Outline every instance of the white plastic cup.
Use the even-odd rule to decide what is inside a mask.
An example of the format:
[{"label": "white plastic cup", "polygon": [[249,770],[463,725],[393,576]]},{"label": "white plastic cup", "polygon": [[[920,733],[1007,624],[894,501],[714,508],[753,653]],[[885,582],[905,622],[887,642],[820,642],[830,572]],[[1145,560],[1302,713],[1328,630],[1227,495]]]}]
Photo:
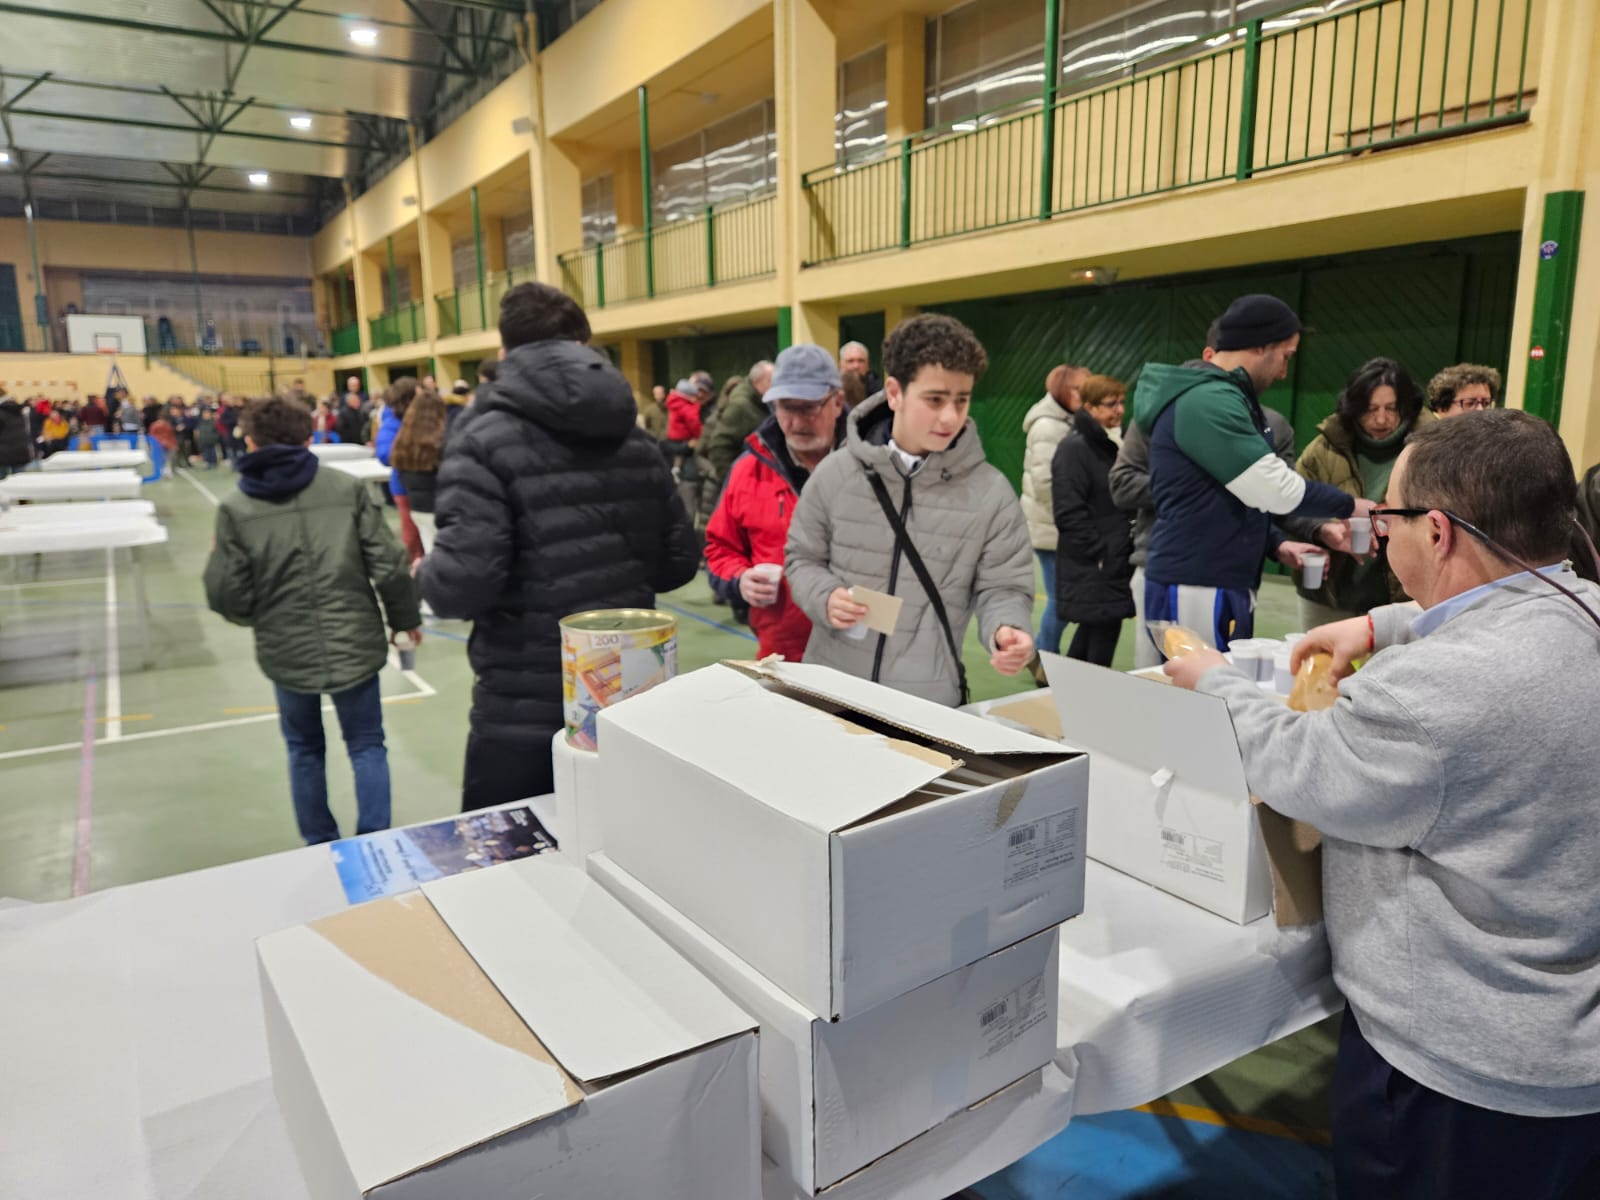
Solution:
[{"label": "white plastic cup", "polygon": [[1307,635],[1303,632],[1289,633],[1284,635],[1283,640],[1286,644],[1292,648],[1294,644],[1303,639]]},{"label": "white plastic cup", "polygon": [[1349,531],[1351,551],[1355,554],[1362,555],[1371,551],[1373,532],[1371,517],[1351,517],[1347,522]]},{"label": "white plastic cup", "polygon": [[1261,663],[1262,651],[1259,639],[1248,638],[1231,641],[1228,648],[1234,665],[1247,676],[1258,680],[1261,676]]},{"label": "white plastic cup", "polygon": [[841,631],[846,638],[859,641],[865,639],[871,631],[863,618],[854,625]]},{"label": "white plastic cup", "polygon": [[1287,695],[1291,692],[1294,676],[1290,666],[1293,645],[1285,645],[1274,653],[1272,661],[1273,672],[1272,677],[1275,692],[1281,695]]},{"label": "white plastic cup", "polygon": [[1287,649],[1284,642],[1279,639],[1255,639],[1258,658],[1257,677],[1259,682],[1272,683],[1274,679],[1275,660],[1278,653]]},{"label": "white plastic cup", "polygon": [[400,669],[407,671],[415,670],[415,643],[409,632],[402,632],[395,635],[394,644],[398,654]]},{"label": "white plastic cup", "polygon": [[1328,560],[1327,554],[1322,551],[1312,551],[1304,554],[1302,560],[1302,586],[1309,590],[1314,590],[1323,586]]},{"label": "white plastic cup", "polygon": [[782,578],[784,568],[782,563],[758,563],[749,568],[748,573],[764,583],[775,584]]}]

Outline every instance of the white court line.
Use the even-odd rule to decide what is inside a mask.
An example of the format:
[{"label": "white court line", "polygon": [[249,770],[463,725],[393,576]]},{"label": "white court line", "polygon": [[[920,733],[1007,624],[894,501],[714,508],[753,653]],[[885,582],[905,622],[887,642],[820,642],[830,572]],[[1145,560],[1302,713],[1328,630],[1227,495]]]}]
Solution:
[{"label": "white court line", "polygon": [[[277,722],[280,716],[276,712],[171,728],[147,731],[122,736],[118,739],[121,744],[267,722]],[[82,741],[0,752],[0,761],[82,749]],[[382,697],[380,703],[385,704],[422,699],[436,695],[436,691],[413,672],[401,672],[408,680],[419,686],[419,691],[399,695]],[[335,712],[330,702],[321,706],[324,713]],[[97,748],[102,746],[101,741],[97,739]]]},{"label": "white court line", "polygon": [[36,580],[24,582],[6,583],[0,583],[0,588],[11,589],[47,588],[91,584],[103,584],[103,578],[98,576],[52,580]]},{"label": "white court line", "polygon": [[106,556],[105,600],[106,606],[106,663],[105,668],[106,690],[106,716],[103,742],[115,742],[122,738],[122,719],[119,624],[118,618],[115,549],[108,547],[105,552]]},{"label": "white court line", "polygon": [[196,479],[192,471],[174,471],[176,476],[185,480],[209,500],[213,507],[220,507],[220,501],[215,494]]}]

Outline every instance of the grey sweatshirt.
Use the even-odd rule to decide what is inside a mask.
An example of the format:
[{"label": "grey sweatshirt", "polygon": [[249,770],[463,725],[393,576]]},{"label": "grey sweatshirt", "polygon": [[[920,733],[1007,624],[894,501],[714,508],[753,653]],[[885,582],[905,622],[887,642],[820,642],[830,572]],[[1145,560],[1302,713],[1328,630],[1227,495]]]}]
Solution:
[{"label": "grey sweatshirt", "polygon": [[[1524,578],[1485,595],[1422,638],[1411,631],[1414,606],[1389,606],[1372,612],[1379,651],[1362,670],[1341,684],[1339,702],[1324,713],[1295,714],[1229,667],[1208,671],[1198,689],[1228,701],[1252,790],[1274,809],[1317,826],[1326,836],[1323,890],[1334,977],[1368,1040],[1393,1067],[1434,1090],[1479,1107],[1535,1117],[1600,1112],[1600,864],[1600,631],[1573,603],[1543,583]],[[1581,582],[1569,570],[1556,577],[1600,609],[1600,587]]]}]

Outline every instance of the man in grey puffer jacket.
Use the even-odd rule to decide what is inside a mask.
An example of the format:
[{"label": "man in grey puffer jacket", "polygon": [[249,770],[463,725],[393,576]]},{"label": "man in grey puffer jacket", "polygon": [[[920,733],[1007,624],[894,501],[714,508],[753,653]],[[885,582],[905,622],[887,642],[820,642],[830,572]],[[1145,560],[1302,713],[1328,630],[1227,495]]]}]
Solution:
[{"label": "man in grey puffer jacket", "polygon": [[1600,859],[1594,700],[1600,693],[1600,587],[1580,581],[1565,561],[1577,498],[1571,463],[1555,431],[1528,413],[1505,410],[1474,414],[1419,430],[1397,461],[1373,525],[1402,584],[1421,606],[1391,606],[1311,632],[1296,653],[1331,652],[1336,674],[1349,675],[1351,657],[1373,652],[1370,663],[1342,682],[1335,707],[1306,715],[1290,712],[1211,651],[1186,657],[1166,669],[1180,683],[1225,700],[1237,730],[1251,791],[1279,811],[1323,830],[1325,908],[1335,979],[1348,1003],[1333,1087],[1333,1165],[1340,1197],[1552,1200],[1600,1195]]},{"label": "man in grey puffer jacket", "polygon": [[[988,463],[968,410],[973,385],[988,363],[972,331],[948,315],[924,314],[899,324],[884,343],[885,390],[850,412],[846,450],[823,460],[802,495],[788,533],[785,574],[793,598],[814,623],[804,658],[951,706],[962,702],[963,669],[952,653],[943,627],[900,546],[869,481],[878,476],[942,599],[958,654],[972,615],[978,616],[980,638],[997,670],[1015,675],[1032,655],[1031,619],[1034,576],[1029,535],[1018,500],[1001,472]],[[857,585],[904,598],[894,635],[851,636],[868,611],[852,600],[848,589]]]}]

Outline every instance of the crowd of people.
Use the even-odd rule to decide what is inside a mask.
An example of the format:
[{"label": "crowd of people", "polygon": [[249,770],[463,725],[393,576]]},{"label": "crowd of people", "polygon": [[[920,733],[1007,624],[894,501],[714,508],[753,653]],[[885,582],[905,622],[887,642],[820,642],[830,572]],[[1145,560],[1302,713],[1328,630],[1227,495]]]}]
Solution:
[{"label": "crowd of people", "polygon": [[[1032,625],[1036,561],[1052,597],[1037,644],[1053,651],[1073,624],[1072,655],[1109,664],[1125,619],[1183,621],[1215,646],[1167,663],[1168,675],[1228,703],[1252,794],[1323,831],[1327,925],[1335,979],[1349,1002],[1334,1079],[1333,1160],[1341,1196],[1591,1195],[1600,1178],[1600,1019],[1595,1008],[1597,819],[1590,702],[1600,691],[1600,589],[1573,570],[1600,571],[1587,523],[1600,507],[1600,467],[1578,480],[1559,436],[1532,415],[1498,410],[1499,374],[1467,363],[1440,371],[1424,389],[1392,358],[1361,363],[1303,455],[1262,396],[1285,376],[1303,334],[1297,314],[1271,296],[1242,296],[1217,319],[1196,359],[1144,365],[1131,388],[1086,366],[1059,366],[1027,420],[1023,497],[987,459],[969,408],[988,356],[971,330],[949,315],[915,315],[888,332],[878,387],[856,349],[793,345],[717,391],[703,373],[643,400],[590,340],[586,315],[564,292],[524,283],[503,298],[499,369],[457,421],[427,379],[391,387],[376,430],[422,538],[409,554],[364,486],[319,466],[309,447],[329,409],[278,396],[244,409],[238,491],[222,503],[205,584],[213,608],[254,630],[259,663],[278,689],[296,812],[308,842],[337,836],[326,802],[320,696],[330,693],[355,769],[361,830],[388,823],[388,780],[377,681],[390,638],[420,640],[423,608],[474,624],[467,651],[475,675],[461,791],[466,810],[551,791],[551,738],[562,725],[560,618],[579,610],[649,606],[704,567],[719,595],[748,606],[759,652],[819,663],[951,706],[968,698],[962,649],[971,621],[996,670],[1017,675],[1037,657]],[[1250,631],[1265,562],[1296,569],[1309,630],[1295,663],[1324,652],[1344,684],[1334,708],[1294,714],[1216,652]],[[361,399],[352,386],[338,412],[353,435]],[[1302,569],[1319,553],[1333,561],[1308,579]]]}]

